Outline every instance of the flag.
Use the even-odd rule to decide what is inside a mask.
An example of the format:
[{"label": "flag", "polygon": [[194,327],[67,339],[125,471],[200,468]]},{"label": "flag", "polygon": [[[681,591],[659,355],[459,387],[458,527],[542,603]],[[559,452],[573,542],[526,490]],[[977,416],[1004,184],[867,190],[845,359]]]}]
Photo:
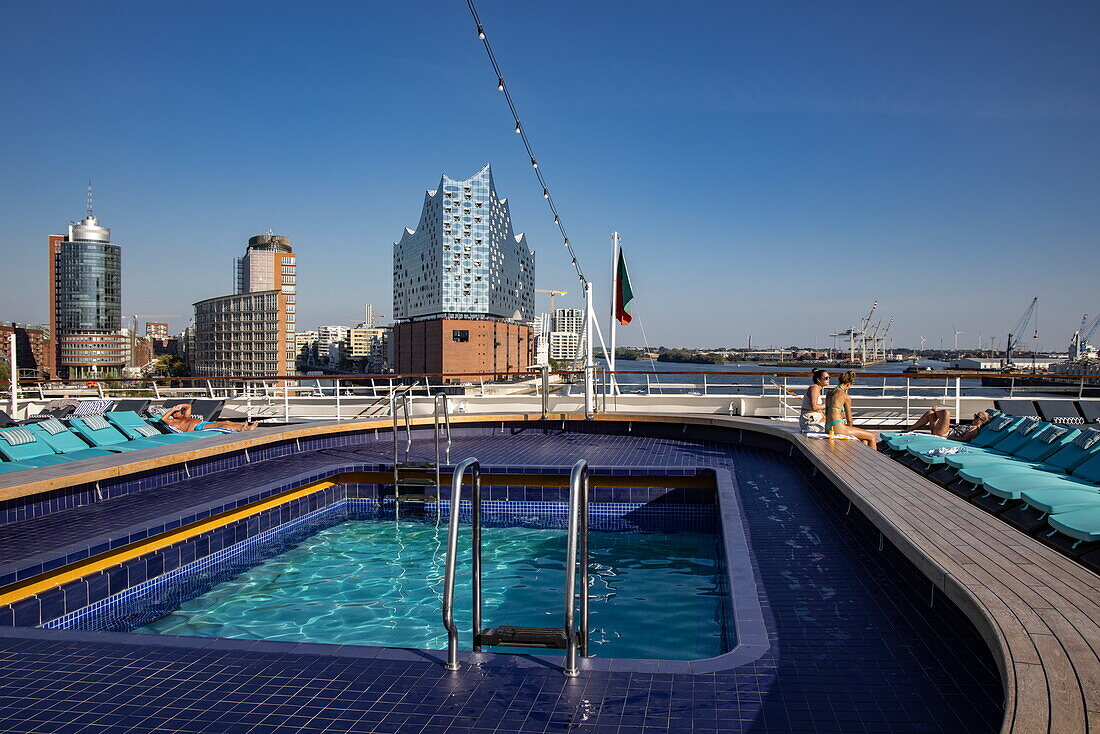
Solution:
[{"label": "flag", "polygon": [[633,296],[627,268],[623,253],[620,248],[615,275],[615,317],[621,325],[628,325],[632,319],[631,312],[631,307]]}]

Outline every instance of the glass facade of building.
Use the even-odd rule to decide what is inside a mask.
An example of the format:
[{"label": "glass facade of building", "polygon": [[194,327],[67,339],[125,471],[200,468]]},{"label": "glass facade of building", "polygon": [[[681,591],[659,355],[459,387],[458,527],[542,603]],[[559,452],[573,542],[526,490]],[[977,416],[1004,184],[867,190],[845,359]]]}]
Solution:
[{"label": "glass facade of building", "polygon": [[110,243],[75,241],[62,241],[55,261],[57,312],[57,327],[63,332],[92,331],[105,331],[118,332],[121,328],[121,247]]},{"label": "glass facade of building", "polygon": [[420,220],[415,230],[406,229],[400,241],[394,244],[394,319],[404,319],[441,315],[456,316],[487,316],[528,321],[534,316],[534,256],[528,248],[524,235],[513,233],[507,201],[497,197],[489,165],[467,180],[455,180],[443,174],[438,189],[426,193]]},{"label": "glass facade of building", "polygon": [[195,303],[195,337],[192,367],[194,376],[250,376],[279,374],[282,369],[282,348],[279,337],[280,311],[278,303],[279,291],[268,291],[225,296]]},{"label": "glass facade of building", "polygon": [[53,358],[58,377],[71,378],[119,374],[129,359],[129,338],[121,334],[122,320],[121,246],[110,242],[110,230],[101,225],[90,210],[83,220],[69,226],[67,235],[50,236],[51,280],[51,332],[54,336]]}]

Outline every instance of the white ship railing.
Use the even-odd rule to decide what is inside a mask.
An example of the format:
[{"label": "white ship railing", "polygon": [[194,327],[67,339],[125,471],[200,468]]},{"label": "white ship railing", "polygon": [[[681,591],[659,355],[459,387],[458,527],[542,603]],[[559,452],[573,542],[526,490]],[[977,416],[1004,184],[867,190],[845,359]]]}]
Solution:
[{"label": "white ship railing", "polygon": [[[0,393],[4,406],[16,417],[27,417],[56,399],[97,399],[148,398],[154,400],[200,398],[226,400],[226,414],[254,420],[289,422],[303,420],[357,420],[392,417],[391,398],[397,390],[408,395],[412,415],[431,415],[437,393],[447,393],[454,413],[580,413],[590,404],[593,412],[630,412],[729,413],[793,420],[797,419],[802,395],[809,385],[809,374],[770,371],[717,373],[695,371],[629,372],[595,368],[591,400],[585,400],[582,372],[540,370],[507,377],[488,373],[417,375],[385,375],[277,376],[257,378],[169,378],[23,382],[15,392]],[[909,423],[932,405],[951,408],[956,418],[993,405],[993,399],[1020,396],[1016,381],[1036,376],[1014,373],[986,375],[978,373],[861,373],[852,389],[858,423],[887,426]],[[1100,375],[1057,375],[1066,398],[1081,398],[1087,387],[1100,387]],[[1003,377],[1009,382],[1006,388],[981,387],[980,377]]]}]

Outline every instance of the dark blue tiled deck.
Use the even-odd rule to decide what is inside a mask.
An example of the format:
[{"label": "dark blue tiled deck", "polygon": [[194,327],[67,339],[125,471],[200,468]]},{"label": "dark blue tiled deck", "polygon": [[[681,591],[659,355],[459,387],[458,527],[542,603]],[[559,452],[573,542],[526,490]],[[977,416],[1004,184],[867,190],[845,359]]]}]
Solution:
[{"label": "dark blue tiled deck", "polygon": [[[516,435],[457,434],[451,457],[478,456],[484,464],[521,469],[567,466],[584,457],[594,466],[725,467],[736,471],[772,650],[753,663],[715,674],[587,672],[572,682],[548,668],[516,666],[514,658],[500,657],[451,675],[421,653],[187,638],[183,647],[106,634],[14,631],[0,640],[0,731],[129,732],[175,731],[236,732],[590,732],[604,734],[655,734],[659,732],[982,732],[999,728],[1001,688],[991,656],[968,621],[940,596],[930,605],[930,584],[888,547],[883,552],[859,519],[845,516],[833,490],[811,478],[788,458],[756,449],[627,436],[527,433]],[[192,491],[232,492],[269,470],[282,477],[315,469],[315,462],[388,462],[390,445],[384,440],[326,454],[276,459],[202,479]],[[141,493],[114,514],[114,522],[129,522],[144,512]],[[433,451],[430,440],[416,440],[414,453],[425,457]]]}]

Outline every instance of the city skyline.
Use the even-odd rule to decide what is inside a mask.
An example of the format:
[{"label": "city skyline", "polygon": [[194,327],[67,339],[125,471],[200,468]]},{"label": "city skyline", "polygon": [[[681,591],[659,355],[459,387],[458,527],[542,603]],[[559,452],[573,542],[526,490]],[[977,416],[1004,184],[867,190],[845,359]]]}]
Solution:
[{"label": "city skyline", "polygon": [[[855,12],[853,5],[832,17],[811,5],[772,10],[709,7],[710,24],[694,13],[668,19],[654,6],[641,5],[630,20],[598,7],[579,29],[561,13],[490,3],[482,10],[582,262],[605,308],[611,230],[623,231],[641,322],[652,346],[744,345],[749,332],[758,343],[829,346],[829,334],[852,326],[877,298],[883,313],[895,316],[895,344],[952,345],[958,329],[962,348],[1003,336],[1037,294],[1041,347],[1064,350],[1083,313],[1100,310],[1088,285],[1095,269],[1097,122],[1095,7],[1070,4],[1033,15],[1022,5],[958,9],[949,28],[939,22],[945,6]],[[108,41],[109,54],[79,61],[54,55],[2,84],[15,114],[0,123],[6,141],[0,193],[10,208],[0,247],[6,266],[0,310],[7,321],[47,323],[39,242],[75,216],[87,177],[96,181],[98,215],[126,245],[122,313],[189,313],[192,302],[227,290],[224,266],[245,239],[270,229],[288,234],[310,258],[301,275],[302,325],[341,323],[364,302],[388,303],[392,235],[417,215],[407,194],[441,171],[475,171],[488,159],[540,264],[536,287],[568,290],[558,305],[579,305],[579,288],[460,6],[429,14],[402,7],[301,12],[278,4],[262,19],[240,8],[162,13],[125,3],[105,10],[60,4],[15,8],[12,21],[29,30],[0,51],[10,67],[49,34],[88,29]],[[305,37],[280,59],[241,57],[229,28],[246,15],[261,34],[301,23]],[[189,35],[196,52],[184,65],[141,34],[154,15]],[[449,112],[444,128],[392,116],[442,94]],[[89,110],[78,123],[30,117],[53,97]],[[336,40],[361,24],[388,30],[352,53]],[[559,52],[550,63],[528,50],[552,41]],[[613,25],[621,32],[600,51],[592,41]],[[620,343],[642,344],[640,329],[622,329]],[[807,289],[800,268],[823,285]],[[686,38],[699,39],[690,55],[682,50]],[[844,28],[858,14],[860,32]],[[837,274],[845,259],[853,275]]]}]

